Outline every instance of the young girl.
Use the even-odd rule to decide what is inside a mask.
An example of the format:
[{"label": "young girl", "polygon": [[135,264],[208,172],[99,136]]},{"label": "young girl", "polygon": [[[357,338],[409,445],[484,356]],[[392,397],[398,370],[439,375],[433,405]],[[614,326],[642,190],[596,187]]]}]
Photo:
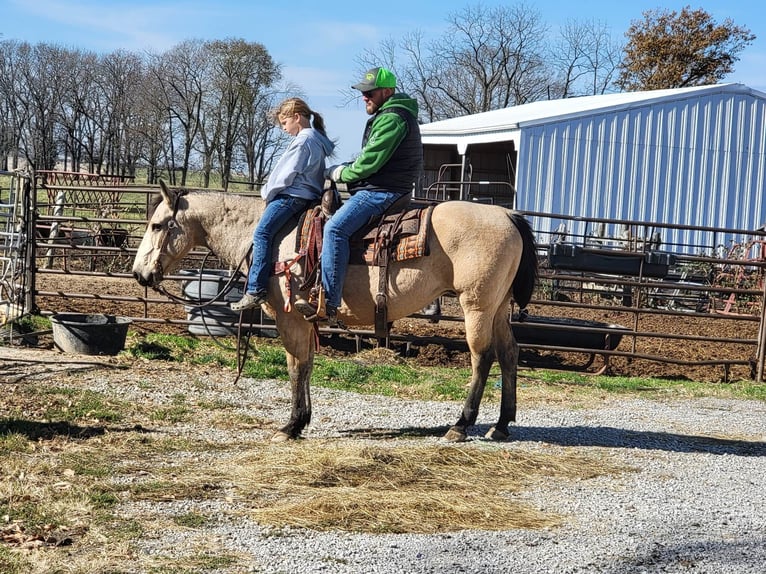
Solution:
[{"label": "young girl", "polygon": [[254,231],[252,260],[244,296],[240,301],[231,304],[231,310],[240,311],[260,306],[266,301],[268,284],[273,264],[271,257],[274,236],[293,216],[305,210],[311,203],[320,199],[324,182],[325,158],[333,152],[334,145],[327,137],[323,118],[309,108],[306,102],[299,98],[289,98],[281,103],[275,114],[275,118],[282,128],[294,138],[275,166],[260,193],[267,204],[263,214]]}]

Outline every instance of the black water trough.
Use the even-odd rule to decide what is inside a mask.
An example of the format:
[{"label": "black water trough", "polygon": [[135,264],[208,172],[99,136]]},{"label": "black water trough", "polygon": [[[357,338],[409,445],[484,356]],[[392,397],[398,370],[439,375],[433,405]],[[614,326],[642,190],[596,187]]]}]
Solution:
[{"label": "black water trough", "polygon": [[511,325],[514,336],[519,344],[582,348],[597,350],[614,350],[619,344],[623,335],[630,331],[626,327],[616,324],[562,317],[556,317],[536,316],[523,314],[519,320],[519,315],[513,314]]},{"label": "black water trough", "polygon": [[115,355],[124,349],[128,328],[132,322],[130,318],[99,314],[65,313],[53,315],[51,319],[54,343],[57,348],[65,352],[70,353],[89,355]]},{"label": "black water trough", "polygon": [[676,256],[671,253],[655,251],[637,252],[615,249],[593,248],[570,244],[560,244],[556,243],[549,246],[548,253],[550,266],[555,269],[578,271],[587,271],[596,273],[637,276],[641,275],[645,277],[660,278],[665,277],[676,262]]}]

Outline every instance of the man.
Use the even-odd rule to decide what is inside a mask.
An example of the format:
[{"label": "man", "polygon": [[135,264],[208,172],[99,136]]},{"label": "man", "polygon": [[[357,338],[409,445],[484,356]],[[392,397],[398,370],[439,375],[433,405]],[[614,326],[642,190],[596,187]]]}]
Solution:
[{"label": "man", "polygon": [[347,185],[351,196],[325,224],[321,257],[322,286],[325,292],[326,304],[324,309],[303,305],[298,308],[311,321],[327,320],[331,326],[337,325],[337,310],[340,305],[349,259],[349,238],[373,217],[381,215],[394,203],[404,195],[410,194],[422,171],[423,149],[417,118],[418,108],[417,101],[402,93],[396,93],[396,78],[391,71],[383,67],[376,67],[366,72],[361,81],[351,87],[361,92],[369,119],[364,130],[361,153],[353,162],[329,167],[325,177]]}]

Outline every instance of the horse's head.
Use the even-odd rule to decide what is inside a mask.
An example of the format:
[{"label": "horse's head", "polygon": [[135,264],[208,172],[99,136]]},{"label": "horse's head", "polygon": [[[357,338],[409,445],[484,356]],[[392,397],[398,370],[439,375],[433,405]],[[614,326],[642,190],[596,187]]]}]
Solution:
[{"label": "horse's head", "polygon": [[170,273],[179,265],[181,260],[194,246],[192,234],[184,227],[184,216],[188,203],[184,197],[187,191],[170,189],[160,180],[160,189],[161,199],[151,215],[141,243],[138,248],[132,269],[134,278],[143,286],[157,286],[163,279],[165,273]]}]

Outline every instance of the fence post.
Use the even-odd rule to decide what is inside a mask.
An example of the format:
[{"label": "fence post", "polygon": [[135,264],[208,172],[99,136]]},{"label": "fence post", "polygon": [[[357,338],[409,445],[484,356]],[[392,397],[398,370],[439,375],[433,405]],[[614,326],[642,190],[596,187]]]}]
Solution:
[{"label": "fence post", "polygon": [[763,382],[765,357],[766,353],[764,348],[766,344],[766,281],[764,281],[761,296],[761,302],[760,319],[758,333],[758,339],[756,355],[757,372],[756,379],[759,382]]},{"label": "fence post", "polygon": [[36,240],[35,235],[37,227],[37,201],[36,194],[37,190],[33,176],[25,178],[23,185],[23,204],[26,211],[24,215],[26,228],[25,255],[25,270],[27,282],[27,290],[25,294],[25,312],[34,313],[38,311],[35,298],[36,286],[36,257],[35,248]]}]

